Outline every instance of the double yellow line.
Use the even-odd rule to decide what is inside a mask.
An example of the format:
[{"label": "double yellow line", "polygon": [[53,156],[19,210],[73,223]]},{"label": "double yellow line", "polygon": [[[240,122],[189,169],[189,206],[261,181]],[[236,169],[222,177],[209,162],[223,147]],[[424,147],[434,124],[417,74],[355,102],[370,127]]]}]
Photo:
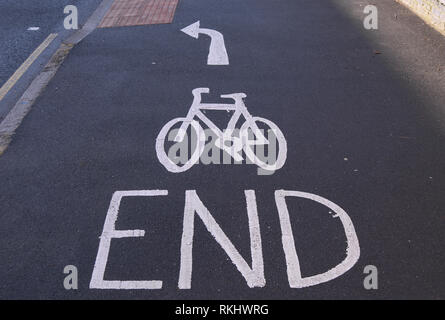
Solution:
[{"label": "double yellow line", "polygon": [[57,33],[52,33],[45,39],[23,63],[8,80],[0,89],[0,101],[5,97],[10,90],[17,82],[38,57],[51,43],[57,36]]}]

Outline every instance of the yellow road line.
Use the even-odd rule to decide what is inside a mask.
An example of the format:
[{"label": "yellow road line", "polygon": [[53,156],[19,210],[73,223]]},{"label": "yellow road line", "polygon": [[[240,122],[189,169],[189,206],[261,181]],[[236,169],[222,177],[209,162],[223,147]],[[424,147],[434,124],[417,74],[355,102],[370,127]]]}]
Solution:
[{"label": "yellow road line", "polygon": [[8,80],[0,89],[0,102],[4,98],[9,91],[23,75],[32,64],[38,57],[50,44],[57,36],[57,33],[52,33],[47,37],[23,63]]}]

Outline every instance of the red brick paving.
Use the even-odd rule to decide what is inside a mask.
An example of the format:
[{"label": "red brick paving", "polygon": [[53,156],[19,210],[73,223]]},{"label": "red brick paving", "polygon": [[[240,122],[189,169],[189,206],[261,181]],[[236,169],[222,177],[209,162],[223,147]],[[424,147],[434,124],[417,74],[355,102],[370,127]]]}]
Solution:
[{"label": "red brick paving", "polygon": [[115,0],[113,4],[99,26],[101,28],[110,27],[129,26],[155,24],[171,23],[179,0]]}]

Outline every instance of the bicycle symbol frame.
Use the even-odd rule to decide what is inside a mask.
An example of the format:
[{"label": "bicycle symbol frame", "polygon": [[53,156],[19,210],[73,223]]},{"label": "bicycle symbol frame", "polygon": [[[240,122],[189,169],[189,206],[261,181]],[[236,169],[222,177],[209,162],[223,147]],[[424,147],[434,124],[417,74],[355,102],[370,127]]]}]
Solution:
[{"label": "bicycle symbol frame", "polygon": [[[175,118],[168,122],[161,130],[156,140],[156,151],[158,159],[168,171],[177,173],[186,171],[198,162],[204,150],[205,136],[203,128],[198,121],[194,120],[195,117],[199,119],[215,133],[218,138],[215,142],[215,146],[225,151],[234,158],[235,162],[244,160],[239,151],[243,151],[249,160],[264,170],[273,171],[280,169],[285,163],[287,156],[287,143],[283,134],[276,124],[267,119],[259,117],[253,117],[248,111],[244,103],[245,93],[222,94],[220,97],[224,99],[231,99],[235,102],[231,104],[223,103],[201,103],[202,94],[209,94],[210,88],[197,88],[192,91],[193,97],[193,102],[186,117]],[[189,160],[181,166],[174,163],[167,155],[164,147],[166,138],[170,130],[178,123],[182,123],[174,139],[175,142],[181,142],[186,136],[187,130],[191,125],[197,134],[197,146]],[[275,163],[271,164],[263,161],[257,157],[251,146],[258,145],[266,145],[270,143],[258,127],[257,122],[261,122],[269,127],[273,132],[278,142],[279,151]],[[227,127],[224,131],[219,128],[201,111],[203,110],[234,111],[232,116],[228,123]],[[233,136],[234,129],[242,115],[246,120],[241,126],[239,137]],[[249,140],[249,128],[255,137],[255,140]],[[225,143],[228,141],[232,142],[230,146]]]}]

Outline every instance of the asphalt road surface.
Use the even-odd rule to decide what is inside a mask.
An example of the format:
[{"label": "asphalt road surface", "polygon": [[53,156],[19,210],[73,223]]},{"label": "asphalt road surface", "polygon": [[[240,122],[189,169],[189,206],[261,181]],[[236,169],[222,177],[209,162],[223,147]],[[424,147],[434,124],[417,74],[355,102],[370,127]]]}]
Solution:
[{"label": "asphalt road surface", "polygon": [[[166,24],[97,29],[74,48],[44,92],[39,97],[0,160],[0,298],[270,299],[347,298],[380,299],[421,298],[444,299],[445,155],[444,38],[400,5],[388,0],[379,5],[379,29],[372,31],[362,28],[366,1],[216,0],[180,0],[172,23]],[[287,145],[287,157],[283,167],[269,175],[259,175],[256,164],[197,164],[181,174],[168,171],[157,157],[156,142],[159,132],[170,120],[186,116],[193,101],[192,89],[205,87],[211,90],[202,100],[208,103],[229,103],[220,94],[246,93],[245,104],[251,116],[269,119],[282,131]],[[180,31],[199,20],[200,26],[222,32],[229,60],[229,65],[207,65],[210,38],[201,34],[197,40]],[[63,269],[69,264],[78,267],[78,290],[65,290]],[[365,266],[376,266],[378,273],[378,289],[364,289]],[[209,111],[205,114],[222,128],[232,113]],[[105,266],[104,280],[133,282],[93,282],[93,273]],[[114,192],[130,190],[135,197],[123,197],[121,203],[112,202]],[[276,190],[300,191],[286,198],[285,206]],[[324,274],[339,264],[332,279],[311,276]],[[32,44],[11,50],[24,56]],[[116,230],[145,230],[144,237],[140,231],[112,233]],[[295,266],[296,251],[301,274]],[[113,213],[119,214],[113,226]],[[2,80],[10,71],[2,71]]]}]

